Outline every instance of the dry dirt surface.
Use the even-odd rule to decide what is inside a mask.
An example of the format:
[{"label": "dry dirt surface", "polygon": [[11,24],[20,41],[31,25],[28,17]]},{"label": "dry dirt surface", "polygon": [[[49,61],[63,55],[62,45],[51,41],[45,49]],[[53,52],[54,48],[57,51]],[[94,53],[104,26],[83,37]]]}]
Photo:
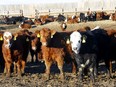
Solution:
[{"label": "dry dirt surface", "polygon": [[[27,60],[27,64],[25,69],[25,73],[22,77],[18,77],[12,73],[11,77],[5,77],[3,73],[3,70],[0,71],[0,87],[116,87],[116,72],[114,72],[112,78],[108,78],[106,74],[106,67],[105,69],[104,64],[101,64],[100,68],[99,66],[99,74],[97,78],[96,77],[95,82],[93,85],[90,81],[89,77],[85,76],[84,79],[84,81],[80,83],[78,79],[78,75],[72,74],[71,71],[71,64],[65,64],[64,67],[65,79],[63,80],[62,81],[59,77],[59,71],[56,65],[55,64],[51,67],[51,71],[50,80],[46,80],[46,78],[44,74],[45,68],[45,67],[44,63],[34,63],[30,62],[30,55],[29,55]],[[82,28],[86,26],[91,26],[89,27],[94,28],[96,26],[100,26],[101,28],[110,29],[116,29],[116,21],[106,20],[104,21],[89,22],[85,23],[69,24],[67,26],[67,31],[76,30]],[[56,22],[52,22],[54,23],[49,23],[44,25],[34,26],[30,30],[30,31],[34,31],[38,29],[41,29],[45,27],[59,31],[61,31],[60,27],[60,23]],[[3,31],[11,31],[12,33],[17,31],[21,29],[18,28],[19,23],[15,24],[17,25],[6,25],[0,24],[0,30]],[[113,70],[116,71],[116,69]],[[114,68],[116,67],[115,65]]]}]

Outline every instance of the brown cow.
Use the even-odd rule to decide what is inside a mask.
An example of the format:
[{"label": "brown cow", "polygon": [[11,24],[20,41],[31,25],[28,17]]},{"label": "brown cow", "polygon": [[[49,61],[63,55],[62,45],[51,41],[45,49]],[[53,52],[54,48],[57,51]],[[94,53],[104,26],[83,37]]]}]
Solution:
[{"label": "brown cow", "polygon": [[116,11],[115,13],[111,13],[111,17],[110,15],[112,21],[116,21]]},{"label": "brown cow", "polygon": [[40,19],[35,19],[34,22],[35,25],[42,25],[42,23]]},{"label": "brown cow", "polygon": [[11,70],[10,70],[12,62],[11,51],[10,50],[12,37],[13,37],[11,33],[9,32],[4,32],[3,37],[4,41],[3,39],[2,51],[5,62],[5,67],[4,72],[6,72],[7,76],[11,76],[10,75]]},{"label": "brown cow", "polygon": [[45,24],[49,22],[53,22],[54,21],[54,17],[53,16],[45,15],[40,15],[40,19],[43,25],[44,24]]},{"label": "brown cow", "polygon": [[79,17],[74,15],[72,17],[68,17],[65,21],[66,23],[71,24],[78,23],[79,21]]},{"label": "brown cow", "polygon": [[31,24],[26,23],[22,22],[19,26],[19,28],[24,29],[28,29],[32,28]]},{"label": "brown cow", "polygon": [[14,62],[14,70],[15,74],[17,71],[18,75],[18,76],[22,76],[20,75],[24,73],[25,63],[26,65],[26,60],[28,53],[29,49],[28,45],[29,47],[28,43],[29,45],[28,40],[29,42],[28,36],[26,36],[25,31],[20,31],[22,32],[19,32],[15,34],[14,33],[14,37],[10,32],[5,32],[3,36],[4,40],[3,39],[2,51],[5,62],[5,66],[4,73],[6,73],[6,76],[10,76],[11,70],[10,71],[11,67],[11,66]]},{"label": "brown cow", "polygon": [[109,49],[108,48],[109,52],[109,62],[108,60],[109,64],[110,73],[111,75],[113,71],[112,66],[112,62],[113,60],[116,61],[116,30],[114,29],[109,29],[107,30],[106,30],[109,36],[110,40]]},{"label": "brown cow", "polygon": [[[37,61],[42,59],[41,56],[41,47],[40,36],[38,36],[38,32],[40,31],[36,31],[30,35],[30,51],[32,59],[32,62],[36,62],[37,62]],[[36,58],[35,61],[34,60],[34,54]]]},{"label": "brown cow", "polygon": [[[62,60],[61,59],[63,56],[64,58],[64,60],[66,63],[71,63],[73,64],[73,68],[72,70],[75,74],[76,72],[76,67],[73,59],[72,58],[72,51],[70,47],[71,46],[67,44],[68,42],[67,37],[68,39],[68,36],[72,33],[70,32],[57,32],[53,30],[51,30],[47,28],[42,28],[44,29],[40,30],[40,41],[42,44],[42,52],[44,61],[45,61],[46,67],[49,67],[52,65],[50,64],[50,66],[47,66],[46,62],[47,63],[52,63],[50,62],[52,61],[48,61],[52,59],[56,61],[56,59],[58,59],[57,62],[60,61],[64,61]],[[63,68],[61,66],[60,65],[59,69]],[[49,72],[48,68],[47,70],[47,74]],[[45,58],[48,57],[48,59]]]},{"label": "brown cow", "polygon": [[50,72],[50,68],[53,63],[56,62],[59,69],[60,70],[61,78],[64,78],[63,71],[64,58],[65,52],[64,54],[64,49],[63,48],[59,48],[53,47],[47,45],[47,41],[48,41],[50,37],[51,39],[51,34],[55,33],[54,32],[53,30],[51,33],[50,29],[46,28],[45,28],[41,30],[40,31],[40,40],[42,44],[41,48],[42,50],[42,55],[43,59],[45,62],[46,69],[47,79],[49,79]]}]

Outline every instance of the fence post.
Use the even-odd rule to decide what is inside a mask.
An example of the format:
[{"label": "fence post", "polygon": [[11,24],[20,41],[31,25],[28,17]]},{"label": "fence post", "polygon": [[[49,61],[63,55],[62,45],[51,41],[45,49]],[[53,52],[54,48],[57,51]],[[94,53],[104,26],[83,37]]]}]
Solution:
[{"label": "fence post", "polygon": [[103,11],[103,6],[102,8],[102,13]]},{"label": "fence post", "polygon": [[23,16],[23,10],[20,10],[20,16]]},{"label": "fence post", "polygon": [[75,8],[75,15],[77,15],[77,8]]},{"label": "fence post", "polygon": [[35,9],[35,19],[38,19],[38,11],[39,10]]},{"label": "fence post", "polygon": [[7,11],[7,17],[9,17],[9,11]]},{"label": "fence post", "polygon": [[62,15],[64,15],[64,9],[62,9]]},{"label": "fence post", "polygon": [[50,8],[49,10],[49,16],[50,14]]}]

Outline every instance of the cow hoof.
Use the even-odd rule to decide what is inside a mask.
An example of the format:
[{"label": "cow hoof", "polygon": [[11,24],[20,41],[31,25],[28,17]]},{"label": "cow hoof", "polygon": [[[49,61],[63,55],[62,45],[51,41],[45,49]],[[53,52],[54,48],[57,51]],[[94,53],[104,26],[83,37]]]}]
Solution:
[{"label": "cow hoof", "polygon": [[62,80],[66,79],[64,78],[64,74],[61,74],[60,77],[61,81]]},{"label": "cow hoof", "polygon": [[46,79],[46,80],[50,80],[50,75],[48,74],[44,74],[44,75]]}]

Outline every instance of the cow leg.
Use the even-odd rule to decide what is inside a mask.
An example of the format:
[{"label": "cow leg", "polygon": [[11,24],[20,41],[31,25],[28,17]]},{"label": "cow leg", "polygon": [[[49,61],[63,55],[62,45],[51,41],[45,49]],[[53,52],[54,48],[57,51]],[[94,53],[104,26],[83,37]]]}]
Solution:
[{"label": "cow leg", "polygon": [[79,69],[78,75],[79,77],[79,81],[82,82],[83,76],[83,68],[81,67],[77,68]]},{"label": "cow leg", "polygon": [[5,75],[7,73],[6,66],[7,66],[5,62],[4,73]]},{"label": "cow leg", "polygon": [[24,74],[24,71],[26,63],[24,60],[21,60],[21,73]]},{"label": "cow leg", "polygon": [[90,73],[90,78],[92,81],[93,83],[95,79],[94,74],[94,70],[93,65],[94,64],[90,65],[89,69]]},{"label": "cow leg", "polygon": [[16,62],[14,62],[14,71],[15,75],[17,71],[16,69],[17,65],[16,67]]},{"label": "cow leg", "polygon": [[60,75],[61,79],[65,79],[64,78],[63,66],[64,62],[62,57],[58,58],[57,58],[56,62],[57,60],[57,65],[60,71]]},{"label": "cow leg", "polygon": [[74,60],[72,62],[72,73],[76,74],[76,70],[78,70],[76,68],[76,64]]},{"label": "cow leg", "polygon": [[109,63],[109,67],[111,76],[112,76],[112,69],[113,71],[112,66],[112,61],[110,59]]},{"label": "cow leg", "polygon": [[7,66],[5,68],[6,72],[6,76],[9,77],[10,77],[11,71],[10,67],[11,69],[11,62],[9,60],[8,63],[7,61],[5,65]]},{"label": "cow leg", "polygon": [[105,60],[105,64],[107,69],[107,77],[110,78],[111,76],[110,70],[109,67],[110,69],[109,64],[109,60]]},{"label": "cow leg", "polygon": [[20,78],[21,74],[21,61],[18,61],[17,64],[17,69],[18,75]]},{"label": "cow leg", "polygon": [[52,61],[45,60],[46,72],[46,76],[48,81],[50,78],[50,68],[52,64]]}]

